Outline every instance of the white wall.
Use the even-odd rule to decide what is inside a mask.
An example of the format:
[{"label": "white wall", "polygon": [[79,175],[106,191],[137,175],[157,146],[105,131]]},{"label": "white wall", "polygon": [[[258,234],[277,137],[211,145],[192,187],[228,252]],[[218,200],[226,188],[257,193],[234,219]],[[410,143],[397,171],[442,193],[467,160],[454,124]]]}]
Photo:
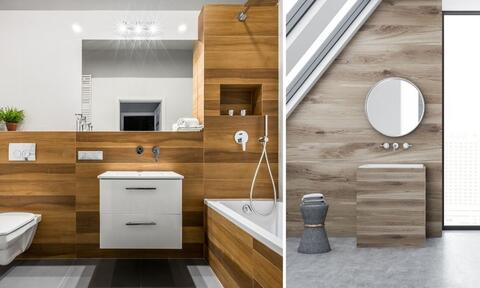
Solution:
[{"label": "white wall", "polygon": [[[54,131],[75,129],[75,119],[74,114],[80,112],[81,79],[82,61],[82,39],[123,39],[116,31],[117,24],[124,20],[131,21],[140,20],[144,21],[155,20],[160,28],[160,34],[150,39],[182,39],[193,40],[197,39],[197,25],[198,11],[0,11],[0,106],[16,106],[26,111],[26,118],[22,126],[22,130],[49,130]],[[79,35],[72,32],[71,25],[76,22],[83,26],[83,33]],[[179,24],[186,24],[188,28],[185,32],[179,34],[178,29]]]},{"label": "white wall", "polygon": [[96,78],[104,77],[108,78],[117,77],[162,78],[193,78],[193,50],[174,50],[170,49],[160,50],[155,50],[151,49],[145,50],[127,50],[114,49],[110,50],[83,50],[83,74],[91,75]]},{"label": "white wall", "polygon": [[192,99],[193,83],[192,78],[92,78],[92,88],[93,92],[92,97],[93,104],[92,117],[93,126],[95,131],[118,131],[120,127],[120,108],[120,100],[128,100],[149,101],[153,102],[162,101],[162,118],[163,130],[171,130],[172,125],[179,117],[191,117],[192,113]]}]

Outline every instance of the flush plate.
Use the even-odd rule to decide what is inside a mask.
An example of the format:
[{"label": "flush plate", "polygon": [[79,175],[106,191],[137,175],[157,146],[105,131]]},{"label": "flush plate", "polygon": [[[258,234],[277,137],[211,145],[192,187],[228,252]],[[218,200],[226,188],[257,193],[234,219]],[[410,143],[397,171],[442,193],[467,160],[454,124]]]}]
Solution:
[{"label": "flush plate", "polygon": [[103,160],[103,151],[78,151],[78,160]]},{"label": "flush plate", "polygon": [[36,161],[36,144],[34,143],[9,143],[9,161]]}]

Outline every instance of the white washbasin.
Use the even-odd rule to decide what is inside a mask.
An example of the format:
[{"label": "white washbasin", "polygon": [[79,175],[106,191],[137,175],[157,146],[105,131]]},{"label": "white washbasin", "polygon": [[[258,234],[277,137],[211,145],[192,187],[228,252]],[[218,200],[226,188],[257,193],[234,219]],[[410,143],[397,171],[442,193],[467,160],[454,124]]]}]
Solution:
[{"label": "white washbasin", "polygon": [[391,168],[400,169],[417,169],[426,167],[423,165],[425,164],[367,164],[359,166],[359,168],[382,168],[387,169]]},{"label": "white washbasin", "polygon": [[181,175],[172,171],[107,171],[99,175],[98,174],[98,179],[118,179],[116,180],[125,179],[184,179],[184,176]]}]

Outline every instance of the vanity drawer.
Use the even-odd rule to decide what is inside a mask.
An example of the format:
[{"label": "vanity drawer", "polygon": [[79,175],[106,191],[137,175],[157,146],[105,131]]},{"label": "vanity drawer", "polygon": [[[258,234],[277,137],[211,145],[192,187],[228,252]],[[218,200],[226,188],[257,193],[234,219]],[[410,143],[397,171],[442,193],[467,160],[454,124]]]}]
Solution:
[{"label": "vanity drawer", "polygon": [[157,213],[162,214],[181,214],[182,208],[182,180],[100,180],[100,209],[101,213],[142,213],[153,214]]},{"label": "vanity drawer", "polygon": [[100,249],[182,249],[182,215],[148,214],[116,214],[102,213],[100,216]]}]

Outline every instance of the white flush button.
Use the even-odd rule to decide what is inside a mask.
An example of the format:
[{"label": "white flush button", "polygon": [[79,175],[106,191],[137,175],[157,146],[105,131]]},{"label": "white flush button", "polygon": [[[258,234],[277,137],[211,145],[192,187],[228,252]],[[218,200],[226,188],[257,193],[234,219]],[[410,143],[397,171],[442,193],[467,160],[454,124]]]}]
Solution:
[{"label": "white flush button", "polygon": [[9,143],[9,161],[36,161],[36,144],[34,143]]},{"label": "white flush button", "polygon": [[78,151],[78,160],[103,160],[103,151]]}]

